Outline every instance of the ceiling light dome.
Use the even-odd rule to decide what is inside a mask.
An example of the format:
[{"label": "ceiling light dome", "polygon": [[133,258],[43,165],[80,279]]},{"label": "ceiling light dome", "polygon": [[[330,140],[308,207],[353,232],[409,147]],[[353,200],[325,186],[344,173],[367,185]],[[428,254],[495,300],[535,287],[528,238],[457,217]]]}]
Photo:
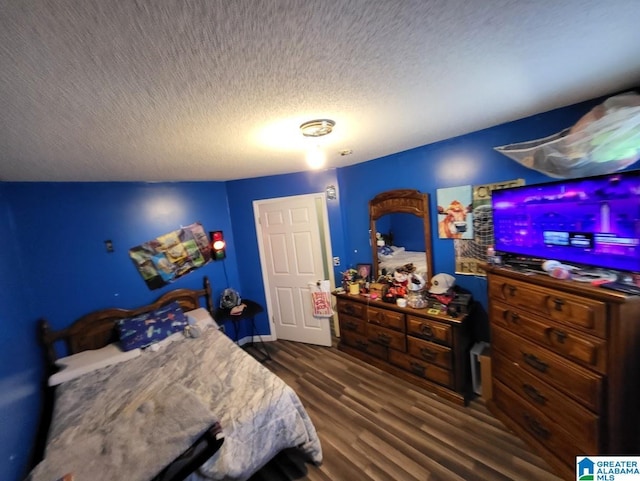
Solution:
[{"label": "ceiling light dome", "polygon": [[315,146],[315,147],[308,150],[306,156],[306,160],[309,167],[315,170],[322,168],[326,162],[326,158],[325,154],[319,146]]},{"label": "ceiling light dome", "polygon": [[331,133],[335,125],[335,121],[328,119],[317,119],[315,120],[307,121],[300,125],[300,129],[303,135],[307,137],[320,137]]}]

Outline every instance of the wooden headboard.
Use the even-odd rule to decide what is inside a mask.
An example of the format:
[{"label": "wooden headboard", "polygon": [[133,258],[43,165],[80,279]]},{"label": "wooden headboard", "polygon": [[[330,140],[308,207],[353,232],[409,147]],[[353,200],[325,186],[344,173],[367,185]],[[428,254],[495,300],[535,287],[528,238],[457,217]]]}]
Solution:
[{"label": "wooden headboard", "polygon": [[183,288],[174,290],[164,294],[151,304],[132,309],[116,308],[103,309],[86,314],[64,329],[56,331],[51,330],[47,319],[41,319],[39,323],[39,337],[44,346],[46,362],[47,374],[51,374],[56,370],[54,362],[57,358],[55,343],[60,342],[66,343],[68,354],[74,354],[82,351],[101,348],[118,340],[117,333],[115,326],[119,320],[148,312],[175,301],[186,311],[201,307],[200,298],[205,297],[207,310],[213,315],[213,305],[211,287],[208,278],[204,277],[204,289],[196,290]]}]

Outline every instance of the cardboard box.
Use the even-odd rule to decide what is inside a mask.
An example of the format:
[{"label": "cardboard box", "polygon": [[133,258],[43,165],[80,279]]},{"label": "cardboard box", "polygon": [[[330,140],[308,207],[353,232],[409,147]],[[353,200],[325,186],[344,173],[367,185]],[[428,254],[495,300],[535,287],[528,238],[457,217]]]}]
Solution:
[{"label": "cardboard box", "polygon": [[490,346],[485,346],[485,347],[479,356],[480,367],[482,383],[481,384],[481,394],[485,401],[492,400],[492,395],[491,350]]}]

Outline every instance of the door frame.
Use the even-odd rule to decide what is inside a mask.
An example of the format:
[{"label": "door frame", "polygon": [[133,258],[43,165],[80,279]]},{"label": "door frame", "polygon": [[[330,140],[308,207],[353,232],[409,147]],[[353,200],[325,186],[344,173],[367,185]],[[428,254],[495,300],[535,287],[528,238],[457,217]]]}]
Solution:
[{"label": "door frame", "polygon": [[[322,215],[322,223],[318,226],[321,238],[320,239],[323,251],[323,266],[326,275],[330,283],[331,289],[335,289],[335,278],[333,268],[333,257],[332,253],[328,213],[327,200],[325,191],[316,193],[304,194],[273,198],[252,201],[254,213],[254,223],[258,245],[261,270],[266,302],[267,314],[271,335],[267,337],[270,340],[277,340],[277,336],[272,312],[273,312],[270,293],[271,287],[268,281],[264,244],[262,239],[259,209],[261,205],[286,201],[287,199],[300,198],[310,198],[316,201],[320,199],[320,212]],[[339,336],[339,329],[336,313],[329,320],[333,325],[333,332]]]}]

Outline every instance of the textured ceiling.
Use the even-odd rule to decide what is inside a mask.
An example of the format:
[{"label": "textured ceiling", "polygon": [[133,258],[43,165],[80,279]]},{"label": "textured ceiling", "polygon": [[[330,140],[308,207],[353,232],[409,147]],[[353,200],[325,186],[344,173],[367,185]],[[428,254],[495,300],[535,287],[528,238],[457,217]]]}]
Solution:
[{"label": "textured ceiling", "polygon": [[[337,121],[333,134],[322,139],[330,168],[353,164],[640,85],[640,0],[275,0],[0,0],[0,181],[130,181],[228,180],[307,170],[303,154],[310,145],[297,128],[304,120],[327,117]],[[352,156],[340,156],[342,149],[353,149]]]}]

